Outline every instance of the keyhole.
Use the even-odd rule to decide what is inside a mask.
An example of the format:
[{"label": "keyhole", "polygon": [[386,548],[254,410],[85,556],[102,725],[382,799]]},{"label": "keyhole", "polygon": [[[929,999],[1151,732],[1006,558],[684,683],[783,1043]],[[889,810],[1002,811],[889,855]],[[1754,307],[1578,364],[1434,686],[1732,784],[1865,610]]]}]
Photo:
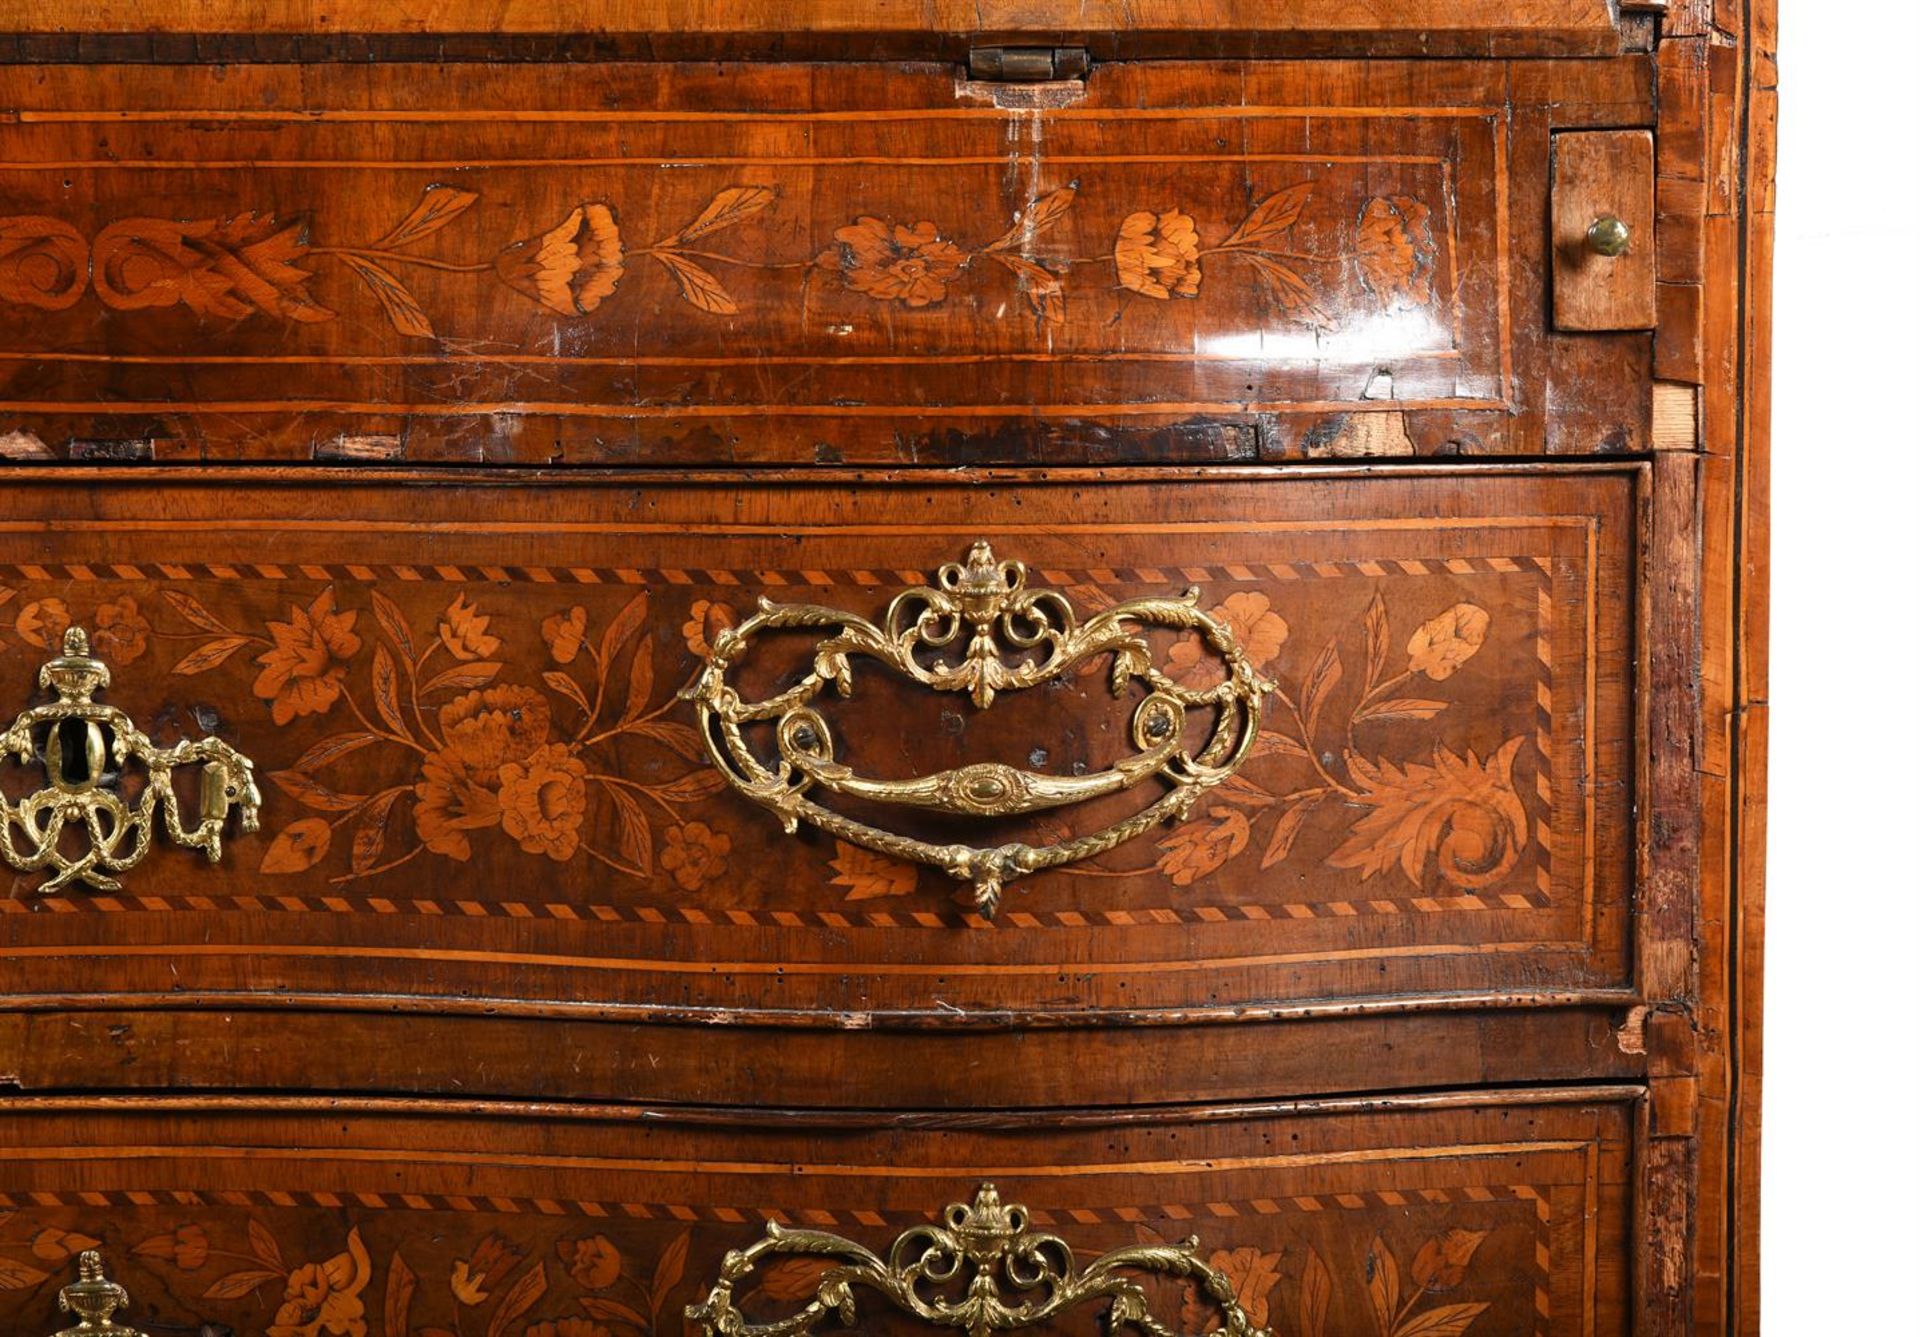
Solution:
[{"label": "keyhole", "polygon": [[60,781],[71,788],[97,783],[102,778],[111,735],[107,727],[74,717],[60,720],[57,726]]}]

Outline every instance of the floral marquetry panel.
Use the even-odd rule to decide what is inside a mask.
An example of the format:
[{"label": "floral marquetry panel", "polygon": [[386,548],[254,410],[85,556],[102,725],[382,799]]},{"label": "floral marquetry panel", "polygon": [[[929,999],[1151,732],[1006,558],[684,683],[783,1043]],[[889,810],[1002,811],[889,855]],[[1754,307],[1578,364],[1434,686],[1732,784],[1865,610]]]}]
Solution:
[{"label": "floral marquetry panel", "polygon": [[[1103,1126],[1075,1129],[1028,1123],[946,1134],[857,1117],[834,1129],[788,1119],[779,1132],[752,1119],[708,1127],[593,1110],[453,1108],[433,1115],[395,1103],[346,1102],[335,1115],[301,1102],[161,1101],[143,1106],[21,1101],[0,1115],[0,1322],[10,1334],[52,1332],[55,1291],[76,1273],[75,1254],[96,1248],[135,1302],[121,1317],[150,1332],[261,1334],[265,1337],[613,1337],[702,1331],[686,1310],[707,1300],[728,1251],[751,1245],[771,1221],[791,1231],[827,1232],[886,1257],[895,1238],[938,1224],[950,1203],[981,1205],[983,1179],[1032,1233],[1057,1237],[1082,1265],[1104,1250],[1193,1245],[1255,1327],[1305,1337],[1611,1337],[1625,1332],[1630,1099],[1587,1091],[1542,1100],[1485,1096],[1402,1110],[1310,1106],[1284,1116],[1219,1109],[1203,1120],[1112,1116]],[[799,1312],[839,1260],[796,1252],[775,1256],[738,1282],[733,1301],[750,1322],[767,1323]],[[1140,1283],[1152,1315],[1181,1332],[1206,1332],[1217,1311],[1192,1282],[1146,1274]],[[904,1335],[942,1330],[907,1317],[874,1288],[852,1287],[858,1330]],[[1107,1305],[1096,1297],[1031,1332],[1091,1334]],[[923,1297],[954,1294],[929,1276],[918,1284]]]},{"label": "floral marquetry panel", "polygon": [[[1630,986],[1632,708],[1642,471],[1638,467],[1418,471],[1058,476],[1014,483],[838,477],[751,493],[687,478],[516,479],[512,487],[438,476],[280,480],[126,474],[81,486],[56,473],[22,475],[0,505],[0,675],[21,710],[69,626],[88,631],[118,707],[162,744],[214,732],[252,760],[262,799],[257,833],[232,832],[219,865],[160,847],[114,891],[43,888],[44,874],[19,873],[0,916],[0,981],[17,997],[88,988],[126,996],[386,996],[599,1009],[731,1006],[820,1017],[844,1011],[963,1016],[967,1009],[1224,1009],[1273,1000],[1478,990],[1549,994]],[[780,625],[739,646],[761,603],[878,625],[894,599],[983,572],[1018,585],[1026,611],[980,634],[1005,671],[997,692],[942,691],[816,626]],[[808,823],[785,833],[779,800],[747,792],[725,759],[734,743],[780,766],[773,733],[859,828]],[[945,848],[1075,848],[1075,860],[1008,877],[990,919],[964,873],[859,834],[875,828]],[[729,741],[689,701],[714,656],[738,656],[725,692],[811,704],[790,720],[748,712]],[[1028,675],[1051,620],[1089,627],[1143,605],[1163,610],[1097,655]],[[1068,794],[1059,802],[885,805],[907,783],[942,775]],[[1253,703],[1252,728],[1231,754],[1207,751],[1213,718]],[[45,780],[34,765],[9,765],[0,780],[12,800]],[[1136,830],[1133,815],[1198,775],[1185,800]],[[965,642],[917,647],[921,671]]]},{"label": "floral marquetry panel", "polygon": [[1559,336],[1543,325],[1547,168],[1555,130],[1642,122],[1652,105],[1643,63],[1601,60],[1551,72],[1469,64],[1101,67],[1084,88],[1021,108],[930,68],[880,67],[852,80],[802,65],[717,74],[699,67],[632,65],[408,70],[403,79],[339,66],[321,83],[274,66],[174,71],[44,69],[1,134],[0,401],[13,453],[90,457],[473,460],[517,462],[1210,459],[1342,454],[1620,452],[1648,446],[1651,341],[1645,335]]}]

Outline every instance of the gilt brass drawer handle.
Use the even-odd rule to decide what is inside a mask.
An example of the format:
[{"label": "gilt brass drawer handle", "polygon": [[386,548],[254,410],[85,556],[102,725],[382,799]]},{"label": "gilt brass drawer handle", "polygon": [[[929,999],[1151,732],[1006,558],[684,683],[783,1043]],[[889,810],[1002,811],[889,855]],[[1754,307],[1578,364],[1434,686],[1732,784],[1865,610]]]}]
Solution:
[{"label": "gilt brass drawer handle", "polygon": [[[776,814],[790,835],[802,820],[867,849],[939,868],[972,885],[975,905],[990,917],[1004,886],[1019,876],[1097,856],[1161,823],[1185,819],[1201,796],[1233,775],[1248,756],[1259,726],[1262,696],[1273,687],[1254,670],[1229,626],[1199,608],[1197,588],[1177,597],[1147,597],[1120,603],[1083,619],[1058,591],[1029,589],[1024,564],[998,561],[988,543],[978,542],[964,562],[942,566],[934,586],[906,590],[892,601],[880,626],[851,613],[816,605],[759,602],[753,616],[716,637],[705,666],[686,693],[696,702],[709,753],[736,789]],[[968,694],[978,708],[990,708],[997,694],[1032,688],[1063,677],[1084,661],[1111,655],[1110,686],[1117,697],[1137,682],[1147,693],[1132,710],[1131,736],[1138,751],[1100,772],[1064,777],[988,762],[906,780],[865,779],[835,759],[833,733],[812,702],[830,683],[842,697],[852,694],[852,657],[862,655],[936,691]],[[1074,804],[1133,788],[1152,779],[1169,787],[1154,803],[1101,831],[1043,846],[934,844],[884,830],[825,807],[809,794],[823,792],[966,817],[1001,818]],[[758,635],[768,631],[816,628],[834,633],[816,643],[811,671],[795,685],[765,700],[746,701],[726,679]],[[1224,681],[1201,690],[1182,686],[1154,665],[1144,634],[1149,628],[1196,634],[1224,668]],[[1184,741],[1190,713],[1212,711],[1205,742],[1193,751]],[[775,755],[763,758],[748,743],[751,726],[770,726]],[[938,654],[951,646],[962,651],[957,663]]]},{"label": "gilt brass drawer handle", "polygon": [[[1157,1319],[1150,1310],[1147,1293],[1134,1274],[1155,1274],[1193,1283],[1220,1317],[1215,1337],[1267,1337],[1239,1305],[1231,1279],[1199,1258],[1197,1237],[1177,1245],[1137,1245],[1109,1251],[1081,1267],[1072,1248],[1059,1237],[1032,1231],[1026,1207],[1002,1203],[992,1183],[980,1185],[971,1204],[949,1204],[939,1225],[914,1226],[895,1238],[884,1259],[863,1246],[834,1234],[770,1223],[760,1241],[724,1256],[719,1279],[703,1303],[687,1307],[686,1316],[707,1337],[793,1337],[811,1333],[829,1313],[850,1328],[855,1320],[855,1287],[875,1291],[899,1309],[935,1326],[963,1329],[973,1337],[1038,1326],[1087,1302],[1110,1301],[1104,1328],[1110,1334],[1130,1326],[1146,1337],[1173,1337],[1180,1330]],[[767,1324],[754,1324],[732,1303],[736,1287],[769,1255],[807,1255],[832,1261],[816,1282],[813,1297],[799,1312]],[[923,1291],[922,1285],[959,1291],[957,1296]]]},{"label": "gilt brass drawer handle", "polygon": [[119,1284],[106,1279],[100,1253],[90,1250],[78,1256],[79,1280],[63,1287],[58,1296],[59,1312],[76,1317],[77,1323],[56,1333],[51,1337],[144,1337],[136,1329],[112,1321],[116,1311],[128,1307],[131,1302],[127,1291]]},{"label": "gilt brass drawer handle", "polygon": [[[77,626],[66,630],[62,654],[40,667],[39,687],[57,693],[57,701],[24,710],[0,739],[0,750],[24,764],[38,761],[48,784],[14,804],[0,794],[0,855],[17,871],[55,870],[36,890],[50,895],[77,881],[101,891],[116,891],[121,885],[112,875],[135,866],[151,848],[157,809],[173,842],[205,852],[210,862],[220,861],[227,816],[237,809],[242,830],[257,831],[260,798],[250,761],[217,737],[186,741],[164,748],[155,745],[124,713],[91,698],[112,683],[107,665],[91,655],[87,632]],[[190,826],[184,823],[172,771],[188,766],[199,767],[198,821]],[[144,783],[130,804],[118,791],[130,762],[144,768]],[[69,827],[79,827],[87,847],[82,853],[60,848]]]}]

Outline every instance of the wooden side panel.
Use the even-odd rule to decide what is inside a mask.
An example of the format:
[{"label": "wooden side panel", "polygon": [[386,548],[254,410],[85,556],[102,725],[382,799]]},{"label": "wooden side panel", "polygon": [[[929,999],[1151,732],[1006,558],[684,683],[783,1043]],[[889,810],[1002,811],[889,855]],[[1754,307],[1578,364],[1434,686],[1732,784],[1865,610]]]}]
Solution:
[{"label": "wooden side panel", "polygon": [[[111,700],[166,739],[213,729],[256,761],[267,793],[262,829],[218,865],[166,848],[128,875],[126,893],[36,896],[22,877],[0,915],[0,992],[20,996],[408,997],[515,1007],[689,1009],[942,1016],[1224,1010],[1303,999],[1486,990],[1543,996],[1630,986],[1637,597],[1643,469],[1624,466],[1059,476],[1014,482],[822,478],[758,490],[669,478],[290,477],[26,474],[0,501],[0,566],[7,598],[0,664],[21,708],[61,628],[85,625],[115,672]],[[870,618],[982,539],[1083,611],[1191,587],[1278,686],[1249,762],[1193,814],[1086,861],[1016,881],[991,925],[939,870],[896,862],[810,828],[798,840],[724,782],[677,695],[717,636],[762,597],[842,608]],[[1128,712],[1098,668],[977,707],[860,662],[852,697],[818,701],[857,771],[898,779],[991,761],[1067,776],[1103,770],[1124,754]],[[1148,802],[1132,791],[992,827],[989,838],[1043,844],[1102,828]],[[748,672],[770,685],[805,671],[818,636],[776,642]],[[1148,650],[1187,683],[1217,671],[1196,643],[1153,631]],[[908,830],[931,840],[980,839],[978,831],[929,818]]]},{"label": "wooden side panel", "polygon": [[0,266],[0,450],[14,459],[749,463],[1230,460],[1352,454],[1621,453],[1649,442],[1651,341],[1643,334],[1559,337],[1544,322],[1548,151],[1554,130],[1646,124],[1652,114],[1652,62],[1638,57],[1586,62],[1156,63],[1101,67],[1084,91],[1022,105],[923,66],[870,66],[856,80],[807,64],[724,71],[689,65],[331,67],[320,81],[291,66],[37,69],[0,136],[7,244]]},{"label": "wooden side panel", "polygon": [[[14,1102],[0,1114],[0,1326],[19,1335],[53,1331],[55,1294],[79,1248],[98,1247],[137,1301],[128,1317],[150,1331],[302,1332],[323,1314],[343,1333],[490,1332],[555,1337],[680,1327],[683,1307],[706,1297],[725,1253],[759,1238],[767,1220],[838,1234],[877,1250],[992,1180],[1003,1201],[1031,1208],[1033,1228],[1062,1237],[1083,1265],[1102,1250],[1199,1238],[1200,1256],[1226,1272],[1253,1321],[1312,1337],[1373,1332],[1380,1303],[1414,1331],[1622,1337],[1630,1330],[1628,1207],[1631,1093],[1578,1092],[1544,1099],[1494,1094],[1469,1100],[1150,1117],[1055,1115],[1045,1124],[988,1118],[963,1131],[926,1123],[709,1115],[696,1122],[657,1111],[567,1113],[559,1107],[437,1110],[372,1102]],[[812,1295],[820,1272],[801,1261],[749,1276],[736,1300],[760,1321],[795,1313]],[[861,1332],[925,1332],[869,1288],[854,1286]],[[1146,1299],[1166,1322],[1205,1305],[1184,1285],[1147,1276]],[[1035,1328],[1042,1336],[1091,1331],[1102,1301]]]}]

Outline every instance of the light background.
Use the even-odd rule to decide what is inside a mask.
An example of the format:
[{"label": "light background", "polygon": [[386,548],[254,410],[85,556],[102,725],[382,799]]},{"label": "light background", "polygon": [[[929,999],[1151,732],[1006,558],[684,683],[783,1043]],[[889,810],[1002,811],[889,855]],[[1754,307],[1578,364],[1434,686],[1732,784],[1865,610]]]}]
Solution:
[{"label": "light background", "polygon": [[1911,0],[1781,0],[1781,133],[1777,222],[1771,775],[1762,1172],[1763,1319],[1768,1337],[1920,1332],[1920,854],[1920,413],[1913,407],[1920,357],[1920,16]]}]

